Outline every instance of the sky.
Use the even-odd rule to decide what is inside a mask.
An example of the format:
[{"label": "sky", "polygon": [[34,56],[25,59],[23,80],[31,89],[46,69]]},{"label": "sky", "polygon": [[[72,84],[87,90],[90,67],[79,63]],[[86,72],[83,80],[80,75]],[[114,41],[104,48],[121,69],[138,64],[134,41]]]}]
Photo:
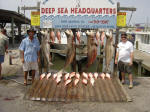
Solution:
[{"label": "sky", "polygon": [[[133,14],[132,18],[130,22],[131,25],[138,23],[147,23],[147,22],[149,23],[150,16],[149,12],[150,8],[150,0],[117,0],[115,1],[120,2],[120,6],[127,7],[133,7],[137,8],[137,11],[135,12],[133,12]],[[0,9],[4,9],[9,10],[16,11],[18,10],[18,6],[36,6],[36,3],[41,0],[0,0]],[[128,11],[127,14],[127,24],[129,23],[129,19],[131,15],[131,12]],[[26,11],[25,14],[27,17],[31,17],[28,15],[30,15],[30,11]],[[21,11],[22,13],[24,12],[22,11]]]}]

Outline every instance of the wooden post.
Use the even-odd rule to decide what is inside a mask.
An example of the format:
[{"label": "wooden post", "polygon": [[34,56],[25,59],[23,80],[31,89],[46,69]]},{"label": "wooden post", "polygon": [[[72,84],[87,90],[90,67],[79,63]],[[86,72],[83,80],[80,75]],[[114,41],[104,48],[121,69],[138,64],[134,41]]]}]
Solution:
[{"label": "wooden post", "polygon": [[138,61],[137,59],[138,65],[138,76],[140,76],[141,78],[142,74],[142,60],[140,58]]}]

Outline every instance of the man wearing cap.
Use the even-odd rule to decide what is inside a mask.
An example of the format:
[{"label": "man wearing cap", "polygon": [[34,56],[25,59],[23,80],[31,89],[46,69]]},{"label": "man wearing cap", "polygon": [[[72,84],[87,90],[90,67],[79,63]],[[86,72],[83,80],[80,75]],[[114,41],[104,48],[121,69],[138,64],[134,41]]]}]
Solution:
[{"label": "man wearing cap", "polygon": [[4,62],[4,56],[6,51],[7,54],[8,44],[8,37],[6,35],[6,31],[3,27],[0,32],[0,81],[2,78],[1,74],[2,68],[1,64]]},{"label": "man wearing cap", "polygon": [[129,83],[130,81],[129,88],[129,89],[133,88],[133,83],[132,72],[133,56],[133,44],[127,40],[127,35],[126,33],[122,33],[121,36],[121,41],[118,45],[117,51],[115,59],[115,64],[119,63],[118,64],[118,68],[121,73],[122,77],[122,84],[126,83],[125,82],[125,73],[128,73],[129,77]]},{"label": "man wearing cap", "polygon": [[28,71],[30,71],[31,69],[32,73],[32,83],[33,83],[35,75],[35,71],[38,69],[38,65],[37,61],[39,61],[39,55],[40,45],[38,39],[34,37],[35,31],[32,29],[30,29],[26,32],[28,33],[28,37],[22,40],[22,41],[19,48],[21,52],[21,60],[23,64],[24,78],[24,84],[27,85],[27,79]]}]

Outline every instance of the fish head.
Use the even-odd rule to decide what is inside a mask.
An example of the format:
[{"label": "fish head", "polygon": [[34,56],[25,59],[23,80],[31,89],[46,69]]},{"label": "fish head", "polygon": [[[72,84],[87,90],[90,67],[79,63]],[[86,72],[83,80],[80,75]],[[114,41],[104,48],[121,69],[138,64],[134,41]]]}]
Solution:
[{"label": "fish head", "polygon": [[112,31],[107,31],[105,34],[107,39],[112,41],[113,40],[113,36]]},{"label": "fish head", "polygon": [[68,37],[73,37],[73,33],[72,30],[66,30],[65,33],[67,36]]}]

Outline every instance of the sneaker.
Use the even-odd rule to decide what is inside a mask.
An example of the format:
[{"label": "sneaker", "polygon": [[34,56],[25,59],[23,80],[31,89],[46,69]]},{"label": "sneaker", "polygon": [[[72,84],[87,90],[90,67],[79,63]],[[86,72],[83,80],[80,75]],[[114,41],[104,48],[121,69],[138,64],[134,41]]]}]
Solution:
[{"label": "sneaker", "polygon": [[130,84],[129,87],[129,89],[132,89],[133,88],[133,84]]}]

